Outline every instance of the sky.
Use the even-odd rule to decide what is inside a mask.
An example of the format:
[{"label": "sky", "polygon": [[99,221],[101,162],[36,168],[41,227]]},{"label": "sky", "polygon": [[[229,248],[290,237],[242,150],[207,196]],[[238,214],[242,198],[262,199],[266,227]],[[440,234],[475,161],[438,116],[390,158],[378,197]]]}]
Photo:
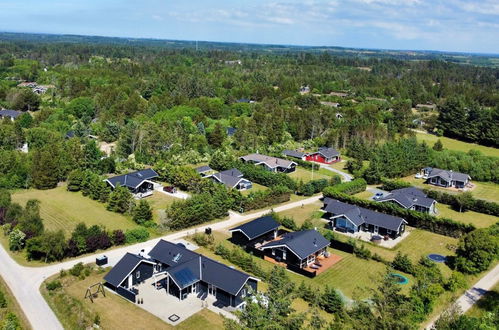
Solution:
[{"label": "sky", "polygon": [[499,54],[499,0],[481,0],[476,1],[458,0],[306,0],[299,1],[289,0],[118,0],[0,0],[0,31],[15,32],[28,32],[168,39],[297,45],[354,47],[358,48],[434,50]]}]

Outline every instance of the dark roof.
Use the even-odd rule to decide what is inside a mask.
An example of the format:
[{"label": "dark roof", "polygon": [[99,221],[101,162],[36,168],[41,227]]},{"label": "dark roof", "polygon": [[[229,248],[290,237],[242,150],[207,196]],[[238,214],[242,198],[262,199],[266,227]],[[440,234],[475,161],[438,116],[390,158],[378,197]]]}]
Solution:
[{"label": "dark roof", "polygon": [[235,168],[234,168],[227,170],[219,172],[222,174],[227,175],[229,175],[235,177],[243,177],[243,173],[237,169]]},{"label": "dark roof", "polygon": [[237,129],[238,128],[231,127],[227,127],[226,131],[228,136],[232,136],[236,133]]},{"label": "dark roof", "polygon": [[297,151],[298,150],[289,150],[287,149],[282,152],[282,154],[285,156],[298,158],[302,159],[301,158],[305,156],[305,153]]},{"label": "dark roof", "polygon": [[328,200],[327,206],[323,207],[326,212],[330,213],[334,216],[345,216],[357,226],[364,224],[364,223],[395,231],[398,231],[402,223],[406,222],[404,219],[386,214],[373,211],[368,209],[334,200]]},{"label": "dark roof", "polygon": [[130,253],[126,253],[124,257],[104,276],[104,280],[109,283],[115,287],[118,287],[129,274],[142,262],[151,262],[146,259],[137,255]]},{"label": "dark roof", "polygon": [[207,165],[198,167],[195,169],[197,173],[201,173],[200,174],[205,172],[212,171],[211,167]]},{"label": "dark roof", "polygon": [[382,197],[377,201],[382,202],[393,200],[397,202],[405,208],[410,208],[414,205],[419,205],[425,207],[430,207],[436,200],[427,197],[425,193],[421,190],[417,188],[413,187],[404,188],[393,190],[389,195]]},{"label": "dark roof", "polygon": [[65,136],[65,138],[71,138],[75,137],[75,132],[72,130],[71,130],[67,132]]},{"label": "dark roof", "polygon": [[224,174],[222,173],[216,173],[210,176],[216,180],[216,181],[225,185],[230,188],[234,188],[240,181],[249,181],[247,180],[242,178]]},{"label": "dark roof", "polygon": [[114,187],[118,184],[128,187],[133,189],[138,187],[144,180],[148,180],[159,176],[153,169],[149,168],[144,170],[113,177],[106,180]]},{"label": "dark roof", "polygon": [[285,246],[302,260],[306,258],[310,255],[328,246],[329,246],[330,242],[325,238],[321,234],[315,230],[305,230],[307,231],[290,232],[283,235],[281,239],[270,242],[266,244],[261,247],[262,249],[276,247],[281,246]]},{"label": "dark roof", "polygon": [[469,175],[464,173],[456,172],[455,172],[451,170],[446,170],[435,168],[431,168],[429,175],[428,173],[428,178],[439,176],[449,182],[452,181],[458,181],[465,182],[470,179],[471,179]]},{"label": "dark roof", "polygon": [[198,256],[198,254],[178,245],[164,240],[160,240],[148,254],[152,258],[160,262],[169,266],[172,266],[190,261]]},{"label": "dark roof", "polygon": [[168,241],[160,240],[152,250],[148,253],[150,257],[171,267],[166,270],[173,277],[178,285],[184,287],[196,282],[200,280],[213,285],[233,295],[237,294],[251,276],[247,274],[199,254],[177,245]]},{"label": "dark roof", "polygon": [[324,147],[320,147],[318,151],[315,153],[319,153],[322,155],[326,158],[338,157],[340,155],[339,151],[333,148]]},{"label": "dark roof", "polygon": [[276,229],[280,226],[275,220],[272,216],[264,216],[251,221],[239,226],[229,229],[230,232],[239,231],[243,233],[250,240],[252,240],[267,233]]},{"label": "dark roof", "polygon": [[236,99],[236,103],[249,103],[250,101],[250,99],[246,98],[242,98],[237,100]]},{"label": "dark roof", "polygon": [[15,119],[20,116],[23,112],[14,110],[2,109],[4,110],[0,110],[0,117],[9,117]]}]

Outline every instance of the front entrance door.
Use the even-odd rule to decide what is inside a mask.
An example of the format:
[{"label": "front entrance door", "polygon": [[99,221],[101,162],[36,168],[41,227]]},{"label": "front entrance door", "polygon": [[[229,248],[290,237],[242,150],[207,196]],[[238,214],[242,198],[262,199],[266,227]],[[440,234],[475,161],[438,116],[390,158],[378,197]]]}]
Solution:
[{"label": "front entrance door", "polygon": [[377,234],[379,229],[378,226],[374,226],[374,233]]}]

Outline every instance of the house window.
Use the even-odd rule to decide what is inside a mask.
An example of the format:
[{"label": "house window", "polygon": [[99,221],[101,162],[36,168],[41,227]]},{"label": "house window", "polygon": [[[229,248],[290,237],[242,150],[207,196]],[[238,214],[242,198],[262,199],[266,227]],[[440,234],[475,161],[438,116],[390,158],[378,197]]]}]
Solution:
[{"label": "house window", "polygon": [[272,249],[272,255],[275,256],[275,249]]},{"label": "house window", "polygon": [[387,234],[391,234],[393,232],[391,230],[387,229]]},{"label": "house window", "polygon": [[137,271],[136,274],[136,278],[140,278],[140,271]]},{"label": "house window", "polygon": [[283,260],[286,260],[287,255],[287,251],[285,250],[282,251],[282,256]]},{"label": "house window", "polygon": [[246,297],[246,289],[243,288],[241,292],[241,296],[242,298]]}]

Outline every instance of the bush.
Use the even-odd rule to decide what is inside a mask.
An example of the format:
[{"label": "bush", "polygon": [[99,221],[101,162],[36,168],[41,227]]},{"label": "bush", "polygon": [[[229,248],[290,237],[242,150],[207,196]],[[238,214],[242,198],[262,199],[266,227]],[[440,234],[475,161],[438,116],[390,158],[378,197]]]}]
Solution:
[{"label": "bush", "polygon": [[296,193],[299,195],[310,196],[316,193],[318,193],[328,186],[328,184],[329,184],[327,179],[320,179],[318,180],[313,180],[308,182],[308,183],[301,185],[298,186]]},{"label": "bush", "polygon": [[21,325],[19,320],[17,316],[14,313],[10,312],[5,316],[5,320],[3,324],[3,330],[17,330],[21,329]]},{"label": "bush", "polygon": [[256,166],[252,164],[247,164],[239,162],[236,162],[234,167],[238,168],[244,175],[245,178],[251,181],[268,187],[277,186],[283,186],[287,187],[290,191],[295,191],[297,186],[295,181],[290,177],[286,174],[282,173],[276,173],[268,171],[260,167]]},{"label": "bush", "polygon": [[354,243],[354,249],[353,251],[354,255],[360,258],[364,259],[368,260],[367,259],[371,258],[371,251],[362,244],[359,245]]},{"label": "bush", "polygon": [[143,224],[148,221],[152,220],[153,214],[152,215],[152,210],[148,202],[144,200],[140,200],[139,204],[133,211],[133,220],[138,224]]},{"label": "bush", "polygon": [[342,193],[348,195],[352,195],[366,190],[367,184],[364,179],[360,178],[361,179],[356,179],[349,182],[342,183],[337,185],[324,188],[323,193],[325,197],[330,197],[336,193]]},{"label": "bush", "polygon": [[135,229],[127,230],[125,233],[125,240],[127,244],[142,242],[146,241],[149,237],[150,235],[146,228],[137,228]]},{"label": "bush", "polygon": [[125,235],[122,230],[118,229],[112,232],[112,240],[114,245],[122,245],[125,243],[126,239]]},{"label": "bush", "polygon": [[195,233],[192,238],[195,243],[200,246],[207,247],[205,246],[210,246],[214,243],[214,239],[213,235],[209,234],[201,233]]},{"label": "bush", "polygon": [[46,289],[49,291],[53,291],[57,289],[62,287],[62,285],[60,281],[56,280],[52,281],[51,281],[47,283],[46,284]]},{"label": "bush", "polygon": [[3,292],[1,290],[0,293],[0,308],[6,308],[7,306],[7,301]]},{"label": "bush", "polygon": [[499,246],[497,238],[492,235],[487,229],[478,229],[467,234],[461,238],[456,253],[456,266],[459,271],[469,274],[475,274],[488,269],[491,263],[498,257],[499,251]]},{"label": "bush", "polygon": [[75,264],[69,271],[70,274],[76,277],[79,277],[84,269],[85,267],[82,262],[78,262],[80,263]]},{"label": "bush", "polygon": [[215,248],[215,254],[220,256],[232,263],[242,268],[242,270],[251,273],[260,278],[265,278],[268,276],[265,272],[255,261],[253,256],[249,254],[239,247],[235,247],[231,250],[230,250],[221,244],[218,244]]},{"label": "bush", "polygon": [[396,255],[394,259],[391,264],[394,269],[404,272],[408,274],[412,274],[414,271],[413,265],[407,254],[403,254],[399,251]]},{"label": "bush", "polygon": [[453,272],[451,276],[449,278],[445,283],[444,288],[448,291],[454,292],[458,290],[459,289],[466,288],[467,284],[466,280],[463,274],[459,272]]},{"label": "bush", "polygon": [[286,202],[290,200],[290,192],[288,188],[284,186],[273,186],[268,190],[252,192],[245,197],[242,201],[241,206],[244,211],[259,209],[269,206]]}]

